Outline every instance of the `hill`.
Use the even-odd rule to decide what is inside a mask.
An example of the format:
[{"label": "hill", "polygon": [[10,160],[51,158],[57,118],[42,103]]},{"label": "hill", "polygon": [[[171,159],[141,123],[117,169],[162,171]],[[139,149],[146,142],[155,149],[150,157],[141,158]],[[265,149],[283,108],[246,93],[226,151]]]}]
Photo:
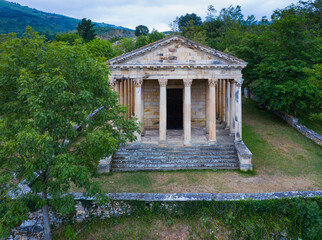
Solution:
[{"label": "hill", "polygon": [[[76,29],[79,19],[69,17],[62,15],[44,12],[36,9],[21,5],[16,3],[12,3],[4,0],[0,0],[0,34],[6,34],[12,32],[14,32],[20,35],[24,32],[24,28],[29,25],[33,27],[37,31],[41,33],[49,33],[68,32]],[[134,31],[130,29],[122,27],[104,23],[95,23],[97,28],[99,28],[101,32],[108,32],[112,35],[117,34],[117,36],[134,36]]]}]

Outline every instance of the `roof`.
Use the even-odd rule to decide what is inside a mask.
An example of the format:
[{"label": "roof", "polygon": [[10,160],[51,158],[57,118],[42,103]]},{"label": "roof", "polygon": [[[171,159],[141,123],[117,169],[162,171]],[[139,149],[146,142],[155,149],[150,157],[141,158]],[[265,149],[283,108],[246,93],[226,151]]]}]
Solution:
[{"label": "roof", "polygon": [[244,68],[248,63],[238,58],[209,47],[199,43],[195,42],[184,37],[179,35],[172,35],[168,37],[152,43],[124,54],[111,59],[106,62],[110,65],[119,65],[126,64],[126,61],[136,57],[141,56],[159,47],[169,44],[173,42],[180,42],[181,44],[191,48],[192,47],[218,58],[222,59],[232,65],[238,65]]}]

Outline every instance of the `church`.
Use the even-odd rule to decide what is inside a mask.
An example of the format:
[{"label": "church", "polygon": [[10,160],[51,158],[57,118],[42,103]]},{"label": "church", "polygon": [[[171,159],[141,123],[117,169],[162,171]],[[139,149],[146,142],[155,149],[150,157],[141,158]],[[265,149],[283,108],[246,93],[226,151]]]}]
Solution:
[{"label": "church", "polygon": [[[248,65],[245,61],[177,35],[171,36],[109,60],[108,65],[111,73],[110,84],[119,95],[119,103],[128,107],[128,118],[136,116],[142,127],[141,133],[137,133],[136,151],[143,150],[152,146],[154,155],[159,150],[170,149],[168,159],[171,165],[171,151],[176,148],[181,150],[184,155],[193,148],[195,155],[197,150],[202,151],[195,156],[200,156],[204,153],[214,152],[201,165],[196,165],[196,169],[216,168],[216,165],[211,165],[211,159],[216,160],[216,156],[221,156],[225,159],[225,152],[218,153],[227,146],[234,147],[237,161],[235,165],[218,165],[218,168],[238,168],[245,171],[252,170],[251,153],[242,141],[242,94],[241,87],[243,82],[242,69]],[[131,156],[127,155],[129,163],[131,162]],[[187,159],[186,166],[190,166]],[[142,156],[141,161],[145,161]]]}]

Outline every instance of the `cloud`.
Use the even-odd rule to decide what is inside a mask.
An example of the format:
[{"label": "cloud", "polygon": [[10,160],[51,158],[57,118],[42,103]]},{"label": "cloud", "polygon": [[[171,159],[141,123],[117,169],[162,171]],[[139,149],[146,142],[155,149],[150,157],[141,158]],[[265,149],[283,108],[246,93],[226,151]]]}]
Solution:
[{"label": "cloud", "polygon": [[47,0],[14,0],[23,5],[47,12],[56,13],[80,19],[85,17],[97,22],[103,22],[120,26],[128,27],[133,29],[140,24],[148,26],[151,31],[153,27],[160,31],[164,31],[169,30],[168,24],[173,21],[176,17],[189,13],[195,13],[204,19],[206,15],[207,7],[212,4],[218,12],[223,8],[228,8],[230,4],[234,6],[239,5],[242,7],[242,11],[245,17],[252,14],[258,19],[265,15],[269,18],[276,8],[283,8],[293,3],[297,3],[297,0],[245,0],[231,0],[229,3],[222,1],[221,2],[210,0],[125,0]]}]

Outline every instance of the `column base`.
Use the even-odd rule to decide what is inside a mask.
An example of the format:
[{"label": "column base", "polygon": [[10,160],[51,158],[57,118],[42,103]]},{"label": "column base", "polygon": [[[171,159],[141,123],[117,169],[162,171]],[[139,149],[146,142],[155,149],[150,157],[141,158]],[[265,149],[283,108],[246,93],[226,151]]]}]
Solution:
[{"label": "column base", "polygon": [[218,145],[218,142],[215,140],[209,140],[208,143],[208,145]]},{"label": "column base", "polygon": [[192,144],[190,139],[190,141],[186,141],[185,139],[184,144],[184,146],[191,146]]}]

